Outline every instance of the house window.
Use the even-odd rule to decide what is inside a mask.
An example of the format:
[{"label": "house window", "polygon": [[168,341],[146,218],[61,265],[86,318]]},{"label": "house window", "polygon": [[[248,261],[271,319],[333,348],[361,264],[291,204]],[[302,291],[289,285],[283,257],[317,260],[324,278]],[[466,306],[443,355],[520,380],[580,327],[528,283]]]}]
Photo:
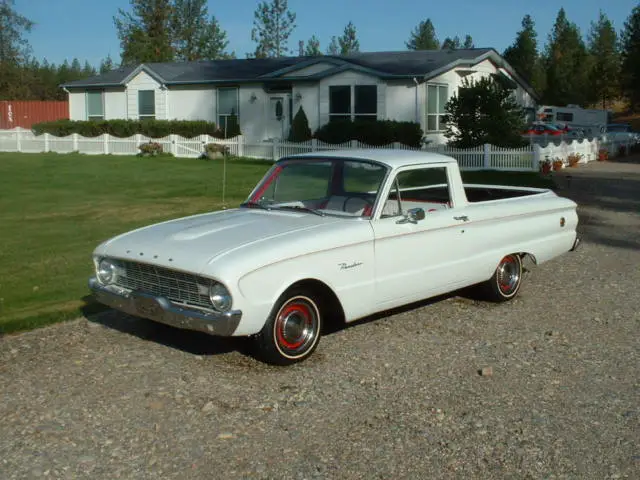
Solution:
[{"label": "house window", "polygon": [[238,123],[239,121],[239,92],[238,88],[219,88],[217,91],[217,109],[218,127],[225,131],[226,131],[229,119],[234,114],[237,118]]},{"label": "house window", "polygon": [[104,112],[103,91],[88,91],[86,95],[87,107],[87,119],[90,121],[95,121],[104,120]]},{"label": "house window", "polygon": [[445,106],[448,100],[448,85],[427,84],[427,128],[426,130],[431,132],[442,131],[445,129],[443,118],[445,111]]},{"label": "house window", "polygon": [[138,93],[138,113],[140,119],[155,119],[155,90],[139,90]]},{"label": "house window", "polygon": [[339,120],[377,120],[377,85],[340,85],[340,86],[329,86],[329,111],[330,121]]}]

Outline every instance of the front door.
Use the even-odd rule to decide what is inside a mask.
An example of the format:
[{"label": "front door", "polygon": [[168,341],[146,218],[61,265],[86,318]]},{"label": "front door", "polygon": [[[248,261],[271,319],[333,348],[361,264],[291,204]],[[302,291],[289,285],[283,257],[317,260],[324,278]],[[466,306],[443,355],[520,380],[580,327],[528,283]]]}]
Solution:
[{"label": "front door", "polygon": [[291,121],[291,94],[279,94],[269,96],[269,103],[267,109],[266,121],[267,125],[267,138],[270,138],[282,140],[288,137]]},{"label": "front door", "polygon": [[[399,171],[377,218],[373,221],[376,271],[376,300],[380,307],[391,307],[446,292],[465,282],[464,264],[465,252],[464,220],[457,216],[452,202],[446,166],[435,166],[410,168]],[[425,212],[425,218],[414,223],[406,219],[407,210],[419,208]]]}]

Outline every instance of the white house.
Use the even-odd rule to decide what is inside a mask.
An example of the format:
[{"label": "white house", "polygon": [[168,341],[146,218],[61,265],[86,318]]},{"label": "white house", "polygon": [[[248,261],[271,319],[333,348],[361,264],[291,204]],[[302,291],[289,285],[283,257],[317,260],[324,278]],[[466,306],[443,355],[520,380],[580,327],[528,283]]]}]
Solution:
[{"label": "white house", "polygon": [[535,92],[507,63],[494,49],[463,49],[360,53],[343,56],[290,57],[263,59],[242,59],[173,63],[152,63],[120,68],[101,75],[60,85],[69,93],[71,120],[152,118],[212,121],[223,127],[232,113],[237,114],[243,135],[254,140],[263,140],[287,137],[292,116],[303,106],[312,131],[336,118],[369,118],[419,122],[427,138],[437,143],[444,142],[442,119],[445,103],[458,89],[464,78],[477,78],[491,74],[500,74],[511,80],[516,98],[521,105],[534,114],[537,100]]}]

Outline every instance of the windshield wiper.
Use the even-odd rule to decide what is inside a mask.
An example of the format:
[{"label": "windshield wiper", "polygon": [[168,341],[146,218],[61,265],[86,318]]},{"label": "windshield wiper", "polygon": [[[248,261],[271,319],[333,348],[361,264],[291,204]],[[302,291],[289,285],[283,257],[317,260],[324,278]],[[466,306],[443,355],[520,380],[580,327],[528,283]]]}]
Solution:
[{"label": "windshield wiper", "polygon": [[240,207],[254,208],[258,208],[266,210],[271,210],[271,208],[261,203],[252,201],[247,201],[240,204]]},{"label": "windshield wiper", "polygon": [[307,212],[312,213],[316,215],[324,217],[326,214],[317,210],[308,207],[297,205],[285,205],[281,206],[278,206],[277,209],[289,209]]}]

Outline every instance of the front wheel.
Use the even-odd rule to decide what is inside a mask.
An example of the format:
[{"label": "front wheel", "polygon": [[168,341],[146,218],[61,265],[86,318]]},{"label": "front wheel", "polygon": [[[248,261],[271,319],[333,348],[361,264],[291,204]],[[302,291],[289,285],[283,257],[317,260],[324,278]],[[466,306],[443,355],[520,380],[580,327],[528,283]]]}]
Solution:
[{"label": "front wheel", "polygon": [[521,256],[513,253],[502,258],[491,278],[484,285],[484,291],[489,299],[496,302],[504,302],[510,300],[516,296],[520,289],[521,285],[523,269]]},{"label": "front wheel", "polygon": [[321,333],[322,321],[321,309],[315,296],[303,289],[292,289],[284,293],[277,303],[260,333],[255,336],[253,340],[257,356],[265,362],[276,365],[288,365],[302,361],[309,357],[318,345]]}]

